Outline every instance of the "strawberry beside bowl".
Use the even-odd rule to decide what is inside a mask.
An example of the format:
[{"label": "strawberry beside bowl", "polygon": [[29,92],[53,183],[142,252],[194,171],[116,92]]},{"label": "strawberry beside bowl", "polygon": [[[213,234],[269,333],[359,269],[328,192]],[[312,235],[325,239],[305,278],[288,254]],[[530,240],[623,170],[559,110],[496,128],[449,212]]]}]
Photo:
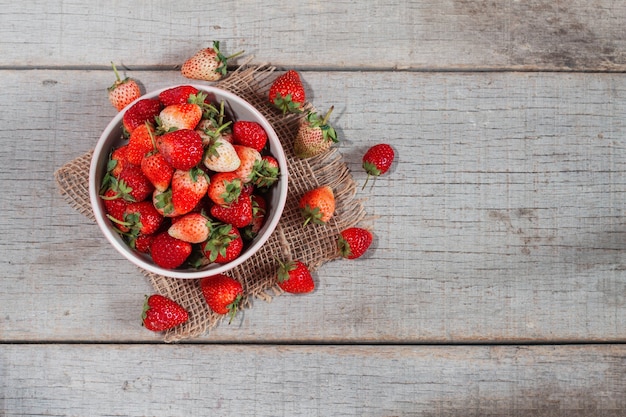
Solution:
[{"label": "strawberry beside bowl", "polygon": [[[288,172],[285,154],[273,127],[259,111],[241,97],[216,87],[194,84],[164,88],[144,95],[119,112],[105,128],[94,149],[89,174],[89,196],[95,219],[104,236],[120,254],[137,266],[153,273],[175,278],[197,279],[226,272],[246,261],[262,247],[278,224],[287,199]],[[167,188],[155,178],[144,182],[133,180],[132,171],[143,171],[141,161],[153,153],[159,153],[172,171]],[[208,148],[219,140],[223,149],[235,149],[240,161],[236,177],[220,161],[218,165]],[[193,94],[203,111],[202,120],[185,127],[176,123],[188,123],[187,106],[179,98],[185,94]],[[199,182],[205,182],[201,200],[190,203],[181,196],[187,194],[177,191],[191,183],[195,186]],[[179,148],[196,149],[198,139],[190,131],[201,132],[203,123],[209,133],[218,131],[212,135],[200,135],[202,147],[181,158]],[[249,133],[249,124],[266,133],[265,146],[245,142],[244,133],[255,137],[250,141],[258,141],[258,132]],[[137,160],[137,144],[131,152],[130,140],[140,144],[141,129],[153,146],[152,150],[142,149]],[[241,211],[249,215],[250,207],[229,210],[243,200],[253,201],[253,221],[241,220]],[[201,230],[193,222],[204,215],[207,231]],[[233,240],[239,240],[240,251],[234,254],[228,248]],[[279,174],[268,181],[266,159],[271,162],[271,172]],[[241,171],[252,165],[251,159],[255,164],[254,176]],[[234,139],[221,133],[244,131]],[[146,100],[149,105],[137,112],[138,103]],[[212,201],[231,193],[230,201]],[[112,156],[114,152],[123,148],[125,157]],[[162,113],[169,106],[177,107],[175,112]],[[142,122],[142,117],[151,119],[150,127]],[[171,198],[176,181],[177,198]],[[182,102],[180,104],[168,103],[168,99]],[[133,193],[145,188],[142,196]],[[179,139],[186,132],[191,138]],[[155,116],[164,126],[157,126]],[[210,190],[211,177],[216,179]],[[155,107],[155,101],[161,101],[161,105]],[[168,169],[157,169],[158,174]],[[153,227],[148,224],[155,218]],[[221,130],[216,120],[223,124]]]}]

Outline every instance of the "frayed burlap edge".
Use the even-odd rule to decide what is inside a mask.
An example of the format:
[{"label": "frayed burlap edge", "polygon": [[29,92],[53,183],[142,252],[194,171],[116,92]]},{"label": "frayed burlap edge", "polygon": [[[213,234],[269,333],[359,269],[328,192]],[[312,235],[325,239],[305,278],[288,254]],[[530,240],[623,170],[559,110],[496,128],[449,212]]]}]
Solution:
[{"label": "frayed burlap edge", "polygon": [[[352,176],[339,151],[334,148],[322,155],[305,160],[298,159],[293,154],[291,143],[304,114],[285,116],[270,105],[266,98],[269,87],[274,79],[275,68],[268,65],[248,66],[244,64],[215,86],[235,93],[254,105],[271,123],[280,139],[286,153],[289,172],[289,190],[284,212],[276,229],[260,250],[241,265],[227,273],[241,282],[246,296],[242,305],[243,309],[251,307],[253,298],[269,301],[282,292],[276,284],[277,259],[299,259],[314,271],[327,262],[337,259],[337,236],[341,230],[358,224],[366,215],[361,201],[355,199],[357,188]],[[189,321],[164,333],[164,341],[170,343],[201,336],[217,325],[225,317],[214,313],[209,309],[202,295],[198,280],[175,279],[152,273],[141,269],[157,293],[172,298],[189,311]],[[89,198],[88,175],[92,155],[90,151],[59,168],[54,174],[61,194],[69,205],[90,219],[95,221]],[[305,228],[298,207],[298,200],[305,191],[321,185],[328,185],[332,187],[336,197],[336,213],[326,225],[309,224]],[[315,110],[308,103],[305,110]]]}]

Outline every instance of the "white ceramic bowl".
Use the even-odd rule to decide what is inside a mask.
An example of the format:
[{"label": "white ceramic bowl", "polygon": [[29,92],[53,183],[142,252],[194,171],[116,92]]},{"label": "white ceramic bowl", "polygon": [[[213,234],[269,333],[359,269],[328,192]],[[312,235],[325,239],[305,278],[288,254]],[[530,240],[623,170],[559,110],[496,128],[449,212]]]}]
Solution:
[{"label": "white ceramic bowl", "polygon": [[[244,262],[262,247],[277,226],[285,205],[288,186],[288,173],[285,155],[280,142],[272,126],[262,114],[249,103],[240,97],[224,90],[210,86],[189,84],[204,92],[218,103],[225,101],[225,107],[236,120],[246,120],[255,121],[262,125],[268,135],[269,151],[279,161],[280,177],[267,196],[267,216],[264,225],[252,242],[248,244],[240,256],[230,263],[222,264],[212,263],[200,269],[165,269],[160,267],[153,262],[149,255],[131,249],[115,230],[106,215],[103,202],[99,195],[102,179],[106,172],[107,164],[111,149],[121,145],[126,141],[122,136],[122,120],[124,113],[132,104],[128,106],[116,115],[104,130],[95,147],[91,163],[89,177],[89,191],[91,205],[98,225],[106,238],[120,254],[139,267],[154,273],[175,278],[195,279],[226,272]],[[160,92],[173,87],[172,86],[146,94],[137,100],[148,98],[157,98]]]}]

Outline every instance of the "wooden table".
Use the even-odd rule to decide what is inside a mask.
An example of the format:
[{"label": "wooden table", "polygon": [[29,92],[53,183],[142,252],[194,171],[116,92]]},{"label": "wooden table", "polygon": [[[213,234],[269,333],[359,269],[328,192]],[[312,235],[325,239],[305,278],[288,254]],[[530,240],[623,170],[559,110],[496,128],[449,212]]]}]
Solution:
[{"label": "wooden table", "polygon": [[[440,0],[371,2],[193,1],[114,2],[40,0],[0,4],[1,213],[0,228],[0,416],[141,416],[150,415],[341,416],[626,416],[626,175],[626,6],[620,1],[495,1]],[[111,61],[150,90],[184,82],[177,68],[189,55],[218,39],[227,53],[244,49],[253,62],[300,70],[310,99],[320,110],[335,104],[334,122],[341,140],[340,149],[358,184],[366,179],[359,162],[366,147],[383,140],[392,143],[399,157],[391,172],[360,193],[377,235],[368,257],[354,262],[332,261],[316,271],[317,291],[305,297],[279,296],[270,303],[258,300],[230,325],[224,323],[200,338],[171,345],[139,325],[143,296],[153,290],[142,274],[109,246],[94,223],[71,208],[60,195],[53,178],[54,170],[90,150],[115,111],[107,102],[105,88],[112,83]]]}]

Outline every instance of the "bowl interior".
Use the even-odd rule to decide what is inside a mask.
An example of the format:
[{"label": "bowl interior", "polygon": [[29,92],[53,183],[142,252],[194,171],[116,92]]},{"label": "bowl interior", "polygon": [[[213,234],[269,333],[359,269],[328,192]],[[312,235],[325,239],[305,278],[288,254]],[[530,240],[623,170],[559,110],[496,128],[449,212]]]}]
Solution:
[{"label": "bowl interior", "polygon": [[[269,151],[278,160],[280,171],[280,178],[266,195],[268,216],[263,227],[255,238],[244,250],[238,258],[227,264],[210,264],[200,269],[180,269],[170,270],[161,268],[152,261],[149,255],[132,250],[111,225],[110,221],[106,218],[104,205],[99,195],[99,188],[106,171],[110,151],[126,142],[122,135],[123,130],[122,121],[124,110],[118,113],[107,126],[96,144],[91,163],[89,177],[89,188],[90,200],[97,223],[108,241],[125,257],[138,266],[153,273],[175,278],[200,278],[225,272],[244,262],[251,256],[266,242],[278,223],[284,208],[287,195],[288,179],[288,171],[284,152],[279,139],[272,126],[261,113],[245,100],[227,91],[210,86],[191,84],[196,88],[206,93],[215,103],[225,102],[225,112],[235,120],[249,120],[259,122],[268,134]],[[157,98],[160,92],[172,87],[167,87],[147,94],[138,99]]]}]

